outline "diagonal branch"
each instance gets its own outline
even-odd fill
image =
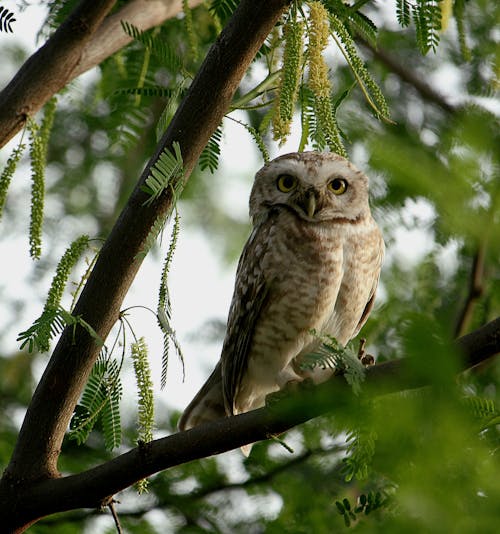
[[[387,67],[392,72],[398,76],[401,80],[410,85],[418,92],[423,99],[435,104],[447,113],[452,114],[456,112],[458,108],[448,102],[444,96],[436,90],[412,69],[408,68],[405,64],[396,57],[385,50],[381,48],[375,48],[368,42],[359,36],[357,39],[364,47],[368,49],[373,56]]]
[[[15,76],[0,94],[0,148],[21,129],[28,116],[32,116],[56,93],[68,82],[71,73],[77,66],[80,61],[83,47],[89,42],[92,36],[110,10],[114,5],[116,0],[82,0],[76,8],[48,41],[34,54],[27,60]]]
[[[7,500],[22,500],[24,512],[35,518],[57,512],[86,507],[95,508],[108,501],[111,496],[143,478],[165,469],[200,458],[224,452],[283,432],[308,420],[333,410],[340,410],[351,405],[353,401],[352,390],[342,376],[338,375],[318,386],[302,390],[297,394],[268,407],[210,423],[145,444],[88,471],[63,478],[43,480],[16,494],[0,495],[9,509],[14,505]],[[397,392],[427,385],[427,379],[414,373],[415,366],[409,357],[368,367],[363,385],[363,398]],[[454,348],[463,355],[460,369],[465,370],[476,365],[500,352],[500,316],[481,328],[456,340]]]
[[[74,314],[81,317],[90,324],[101,338],[105,339],[118,318],[122,302],[141,264],[138,254],[142,249],[151,228],[156,220],[169,214],[174,202],[171,187],[152,205],[144,206],[148,197],[141,188],[162,151],[171,148],[174,141],[180,144],[186,176],[191,172],[201,152],[229,108],[233,96],[250,63],[288,4],[288,0],[242,0],[228,24],[212,47],[185,97],[112,230],[100,253],[99,257],[75,307]],[[23,423],[13,455],[4,477],[4,483],[12,484],[17,480],[26,481],[58,476],[57,462],[63,438],[77,401],[100,350],[94,339],[83,329],[77,327],[76,331],[66,330],[61,337],[34,394]]]
[[[460,311],[455,327],[455,335],[458,336],[463,335],[468,328],[472,319],[474,308],[477,302],[483,294],[484,290],[484,266],[486,249],[486,245],[483,241],[479,245],[473,258],[471,271],[469,281],[468,293],[465,301]]]
[[[72,80],[100,63],[133,40],[122,30],[121,23],[122,19],[132,23],[140,29],[145,30],[158,25],[166,20],[175,16],[182,10],[182,0],[130,0],[117,12],[103,19],[115,2],[94,2],[87,0],[82,2],[75,11],[61,26],[42,48],[29,58],[18,73],[0,94],[0,147],[4,146],[24,125],[27,115],[33,116],[49,99]],[[188,5],[192,8],[200,4],[203,0],[190,0]]]
[[[75,70],[71,73],[72,79],[95,66],[129,43],[133,40],[122,30],[121,21],[128,21],[143,31],[159,25],[165,21],[178,15],[183,10],[182,0],[130,0],[117,12],[107,17],[95,33],[92,39],[83,50],[81,61]],[[203,0],[189,0],[189,7],[193,8],[201,4]]]

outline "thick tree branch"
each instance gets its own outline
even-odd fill
[[[129,43],[132,39],[122,30],[121,21],[130,22],[143,31],[159,25],[166,20],[174,17],[182,11],[182,0],[132,0],[124,5],[118,12],[107,17],[95,33],[92,39],[83,50],[81,60],[76,69],[71,74],[72,79],[99,64],[105,59]],[[189,6],[193,8],[201,4],[203,0],[189,0]]]
[[[56,93],[69,81],[71,74],[75,69],[80,61],[83,47],[87,44],[96,30],[115,3],[115,0],[83,0],[80,4],[47,42],[34,54],[23,65],[16,75],[0,94],[0,148],[23,127],[27,117],[33,115]]]
[[[108,501],[111,496],[131,485],[138,480],[162,470],[196,459],[227,451],[283,432],[308,420],[333,410],[341,410],[353,403],[353,392],[342,376],[335,376],[327,382],[308,389],[268,407],[200,426],[185,432],[180,432],[134,449],[106,463],[82,473],[63,478],[43,480],[32,484],[16,495],[11,492],[0,496],[10,511],[21,498],[23,511],[29,517],[36,518],[52,513],[84,507],[95,508]],[[427,385],[427,380],[421,376],[415,375],[411,359],[405,358],[368,367],[363,385],[363,397],[388,394]],[[481,328],[456,340],[455,347],[462,355],[460,370],[468,369],[500,352],[500,317]],[[13,531],[17,527],[14,521],[8,525]]]
[[[132,0],[124,5],[120,10],[102,20],[115,2],[90,2],[86,0],[79,6],[75,12],[46,43],[43,47],[30,57],[6,88],[0,94],[0,148],[6,144],[23,126],[28,115],[32,116],[55,94],[72,80],[100,63],[133,40],[121,28],[121,20],[132,23],[141,30],[147,30],[177,15],[182,9],[182,0]],[[200,4],[203,0],[190,0],[189,5],[193,8]],[[77,31],[80,26],[85,30],[84,35],[80,35]],[[79,22],[82,12],[88,18]],[[98,9],[100,4],[106,5],[103,10]],[[88,9],[89,5],[95,6],[93,10]]]
[[[211,49],[190,88],[146,168],[100,253],[97,262],[75,307],[74,314],[83,317],[95,330],[101,338],[105,339],[118,317],[122,302],[141,264],[138,254],[142,249],[151,227],[158,217],[166,216],[172,210],[173,200],[170,189],[151,206],[145,206],[146,195],[140,188],[163,149],[171,147],[174,140],[180,143],[186,176],[191,172],[202,150],[221,121],[244,74],[258,50],[288,4],[288,0],[242,0],[232,18]],[[34,394],[21,429],[11,461],[3,481],[30,480],[58,477],[57,462],[63,438],[77,401],[100,350],[94,339],[80,327],[76,332],[67,329],[61,337]]]

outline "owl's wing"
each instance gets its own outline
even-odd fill
[[[180,418],[178,424],[179,430],[183,431],[197,426],[201,424],[219,419],[225,416],[225,409],[222,396],[222,387],[221,364],[219,362],[210,376],[199,391],[186,408]]]
[[[378,250],[379,252],[376,258],[373,270],[373,281],[369,296],[369,297],[357,325],[352,338],[356,337],[359,332],[367,320],[373,308],[377,289],[380,277],[381,268],[385,252],[385,247],[383,239],[380,233],[377,231],[379,242]]]
[[[248,358],[256,323],[266,305],[269,295],[270,281],[265,279],[260,267],[262,259],[267,250],[267,235],[270,223],[268,219],[255,227],[244,248],[238,265],[235,288],[229,314],[226,335],[221,355],[222,371],[222,389],[226,412],[229,416],[233,414],[234,400],[236,396],[243,376],[247,368]]]

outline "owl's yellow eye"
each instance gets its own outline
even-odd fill
[[[289,192],[296,187],[297,183],[297,178],[291,175],[286,174],[278,175],[277,183],[277,187],[281,192],[285,193]]]
[[[334,179],[328,183],[328,189],[333,193],[336,195],[342,195],[347,189],[348,184],[346,180],[341,178],[336,178]]]

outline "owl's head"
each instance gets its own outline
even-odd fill
[[[250,215],[252,219],[274,207],[281,207],[291,210],[299,217],[310,222],[317,222],[343,219],[356,221],[370,214],[368,203],[368,178],[346,159],[334,153],[303,152],[283,155],[266,164],[256,175],[250,198]]]

